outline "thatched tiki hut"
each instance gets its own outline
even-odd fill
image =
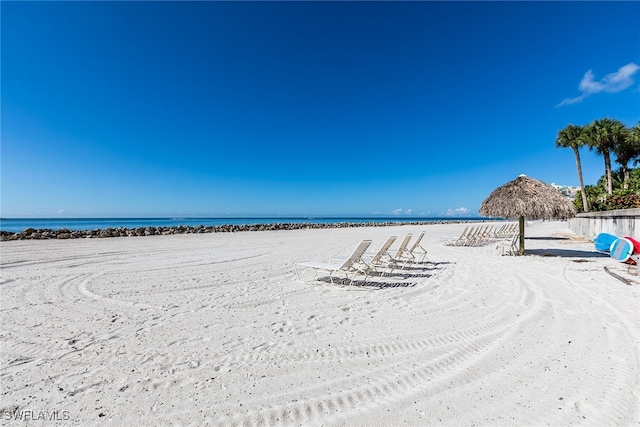
[[[574,205],[557,190],[553,187],[543,182],[528,177],[521,174],[519,177],[496,189],[482,203],[478,213],[485,216],[507,218],[519,218],[520,241],[519,253],[524,255],[524,219],[564,219],[574,217],[576,213]]]

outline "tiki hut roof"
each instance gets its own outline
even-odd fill
[[[574,217],[576,213],[574,205],[552,186],[521,174],[519,177],[494,190],[483,202],[479,210],[480,215],[505,218],[545,219],[558,218],[562,219]]]

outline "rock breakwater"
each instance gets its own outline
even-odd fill
[[[129,228],[120,227],[89,230],[49,229],[40,229],[28,228],[20,232],[15,233],[6,231],[0,231],[0,241],[31,240],[62,239],[98,238],[119,237],[135,237],[159,235],[191,234],[233,232],[314,229],[342,228],[355,227],[375,227],[405,225],[421,225],[466,222],[460,221],[443,220],[431,222],[349,222],[327,223],[286,223],[227,225],[206,226],[202,225],[194,226],[147,227]]]

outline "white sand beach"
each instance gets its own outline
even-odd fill
[[[440,240],[459,235],[465,224],[376,227],[67,240],[1,242],[0,366],[2,425],[330,425],[334,426],[441,425],[570,425],[603,426],[638,425],[640,414],[640,277],[627,272],[628,267],[594,251],[593,244],[577,238],[563,222],[532,222],[527,228],[527,256],[515,257],[494,255],[495,243],[479,247],[447,247]],[[295,279],[294,261],[327,260],[331,255],[348,255],[362,239],[372,239],[375,250],[392,234],[400,239],[410,232],[415,235],[425,230],[426,263],[406,269],[407,274],[371,278],[348,289],[325,282],[303,283]],[[630,286],[608,274],[603,267],[633,281]],[[37,416],[57,416],[53,423]]]

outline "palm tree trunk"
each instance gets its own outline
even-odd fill
[[[628,190],[630,177],[630,173],[629,168],[623,165],[622,167],[623,173],[623,188],[624,190]]]
[[[573,147],[576,158],[576,163],[581,191],[583,208],[584,212],[588,212],[589,210],[586,192],[584,184],[583,177],[579,152],[577,147]]]
[[[605,169],[607,177],[607,191],[610,196],[613,192],[612,187],[612,175],[611,162],[609,150],[603,150],[603,155],[605,162]]]

